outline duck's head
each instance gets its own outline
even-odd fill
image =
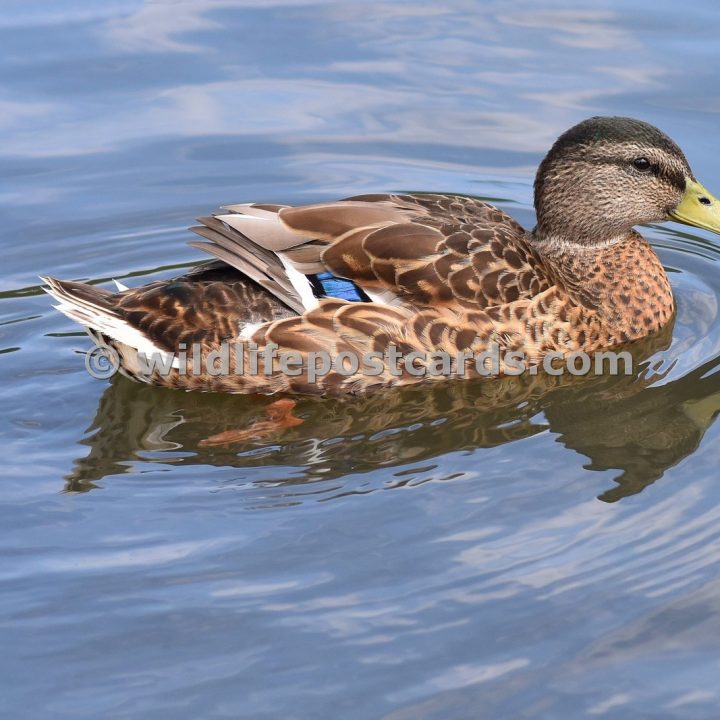
[[[537,238],[590,246],[603,245],[625,238],[634,225],[671,219],[720,233],[720,201],[712,195],[696,180],[682,151],[669,137],[650,124],[628,117],[593,117],[578,124],[560,136],[540,165],[535,182],[535,206],[539,223],[535,231]]]

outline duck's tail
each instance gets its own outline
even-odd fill
[[[108,299],[112,295],[109,291],[84,283],[60,280],[47,276],[40,276],[40,278],[48,287],[42,288],[58,302],[54,307],[68,317],[86,327],[100,329],[100,326],[115,316],[112,310],[112,306]]]
[[[147,356],[167,353],[150,340],[139,328],[133,326],[119,313],[113,300],[116,296],[106,290],[84,283],[60,280],[42,275],[40,279],[48,286],[43,289],[57,301],[54,307],[68,317],[83,326],[97,345],[113,347],[119,354],[123,369],[134,378],[137,374],[137,352],[143,353]],[[123,286],[117,283],[119,291],[124,290]]]

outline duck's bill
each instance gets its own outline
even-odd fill
[[[720,200],[707,191],[702,184],[688,178],[686,182],[686,189],[684,197],[676,209],[670,214],[670,218],[682,223],[720,233]]]

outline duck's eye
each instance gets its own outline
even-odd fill
[[[639,171],[644,172],[648,172],[651,168],[651,163],[647,158],[641,157],[640,158],[636,158],[633,162],[634,167]]]

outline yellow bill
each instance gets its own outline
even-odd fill
[[[720,200],[707,191],[702,184],[688,178],[686,182],[686,189],[683,199],[675,210],[670,214],[670,218],[682,223],[720,233]]]

